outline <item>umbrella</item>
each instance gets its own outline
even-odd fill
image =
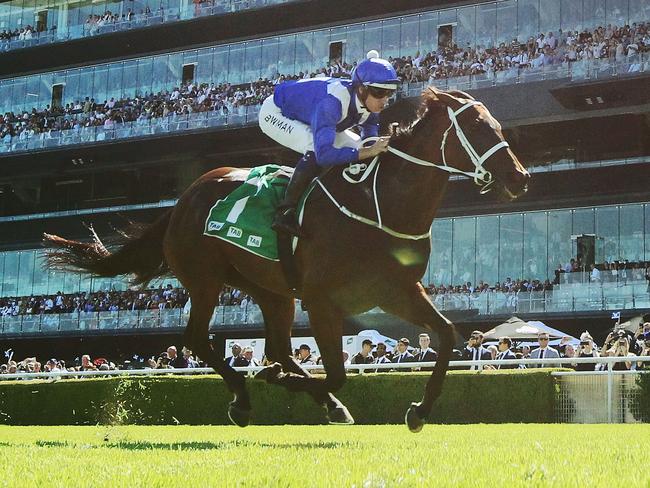
[[[534,339],[536,340],[539,333],[547,333],[550,338],[558,339],[564,337],[569,337],[572,344],[578,344],[580,340],[561,331],[548,326],[542,322],[538,321],[525,321],[513,316],[505,322],[484,333],[484,340],[493,340],[505,336],[509,337],[513,340],[519,342],[523,340]]]

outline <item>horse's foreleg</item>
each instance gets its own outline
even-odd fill
[[[276,362],[280,364],[285,373],[289,373],[305,378],[311,378],[311,375],[296,362],[292,354],[290,337],[295,311],[294,298],[288,298],[261,291],[253,296],[259,305],[263,313],[266,330],[266,340],[265,351],[267,359],[272,362]],[[291,379],[292,374],[283,381],[279,381],[282,371],[275,366],[271,366],[260,374],[271,383],[278,383],[288,387],[292,386],[294,390],[307,391],[319,405],[326,407],[328,412],[341,406],[341,402],[323,388],[304,388],[304,382],[299,379]]]
[[[406,422],[411,432],[419,432],[432,409],[434,401],[439,397],[451,357],[455,339],[455,329],[452,323],[439,313],[430,300],[421,284],[418,283],[411,288],[399,291],[386,303],[379,304],[386,312],[396,315],[407,321],[439,334],[440,344],[436,364],[428,381],[422,401],[411,405],[406,414]]]
[[[190,290],[192,304],[189,321],[185,333],[185,340],[192,350],[220,375],[222,376],[228,388],[234,395],[234,400],[230,403],[228,413],[232,422],[241,427],[247,426],[250,420],[251,405],[249,396],[245,386],[245,377],[236,371],[210,346],[208,333],[209,323],[218,300],[219,286],[216,290],[207,288],[203,289]]]

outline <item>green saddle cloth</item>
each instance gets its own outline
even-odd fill
[[[205,222],[204,235],[219,238],[261,257],[271,260],[279,261],[278,252],[277,237],[271,226],[276,210],[283,198],[292,172],[292,168],[269,164],[251,169],[244,183],[225,198],[217,201],[211,209]]]

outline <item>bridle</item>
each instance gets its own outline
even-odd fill
[[[510,147],[506,141],[501,141],[489,149],[480,157],[476,151],[464,132],[458,121],[458,115],[468,108],[475,105],[483,105],[479,101],[469,100],[455,111],[451,107],[447,106],[447,111],[451,122],[449,126],[443,134],[442,140],[440,148],[443,162],[439,164],[432,163],[415,157],[389,146],[388,150],[394,154],[412,163],[425,166],[434,167],[453,174],[458,174],[467,176],[473,179],[475,183],[481,188],[480,193],[483,194],[490,192],[495,181],[492,174],[484,168],[485,162],[500,149]],[[467,172],[448,165],[446,159],[445,151],[447,138],[451,128],[455,128],[456,135],[476,170]]]
[[[458,121],[458,115],[468,108],[482,103],[474,100],[469,100],[455,111],[447,105],[447,111],[451,122],[448,128],[444,131],[440,148],[443,162],[438,164],[427,161],[408,154],[389,145],[388,151],[411,163],[423,166],[436,168],[450,173],[468,176],[481,188],[480,193],[484,194],[490,191],[495,181],[492,174],[484,168],[485,162],[499,150],[510,146],[505,140],[496,144],[480,156],[466,136]],[[429,239],[431,231],[421,234],[405,234],[392,229],[383,224],[377,192],[377,181],[378,169],[381,162],[377,155],[370,164],[360,163],[351,164],[343,170],[342,175],[345,180],[353,184],[361,183],[368,178],[375,168],[373,186],[373,193],[377,220],[368,219],[351,211],[339,203],[336,199],[327,189],[319,178],[315,180],[326,195],[343,214],[352,219],[376,228],[396,238],[411,240]],[[452,128],[455,128],[456,135],[475,168],[475,171],[464,171],[447,164],[445,153],[447,137]],[[380,137],[371,137],[364,139],[363,143],[376,141]],[[360,174],[359,179],[352,178]],[[302,212],[298,220],[302,221]]]

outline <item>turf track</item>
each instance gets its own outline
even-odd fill
[[[410,434],[405,426],[287,426],[238,428],[218,426],[17,427],[0,426],[0,485],[13,487],[34,486],[150,487],[267,486],[326,487],[459,486],[476,487],[547,486],[569,487],[606,486],[649,487],[650,425],[510,425],[429,425],[419,434]]]

